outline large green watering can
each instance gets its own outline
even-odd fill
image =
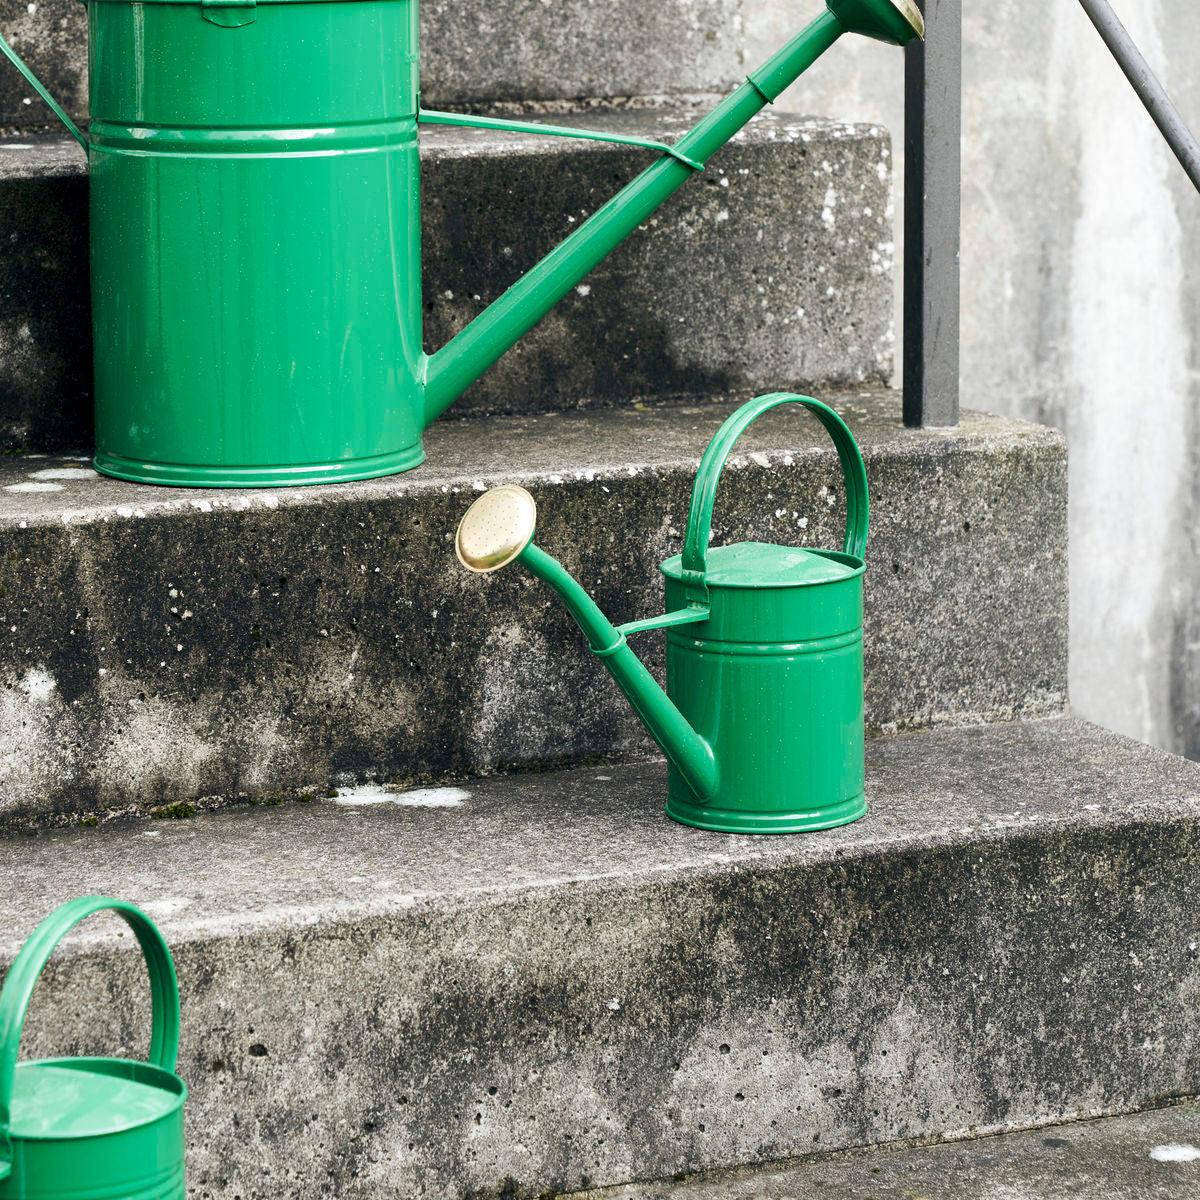
[[[84,897],[59,907],[38,926],[13,962],[0,993],[0,1200],[185,1200],[183,1107],[187,1088],[174,1073],[180,1029],[177,979],[169,950],[151,920],[132,904],[105,897]],[[64,1058],[18,1062],[18,1048],[27,1008],[41,971],[61,938],[79,922],[101,910],[113,910],[129,924],[138,939],[149,970],[153,1020],[149,1062],[104,1058]]]
[[[576,130],[432,112],[418,108],[417,0],[89,0],[90,126],[85,137],[2,38],[0,46],[89,154],[97,470],[133,481],[196,486],[255,486],[334,482],[396,473],[421,463],[423,429],[754,116],[847,31],[902,45],[924,31],[914,0],[827,0],[828,9],[673,146]],[[625,141],[657,149],[662,155],[437,353],[423,353],[420,281],[418,123],[456,124]]]
[[[664,562],[666,614],[614,627],[560,563],[533,544],[537,511],[530,493],[514,485],[493,489],[477,499],[460,522],[456,539],[457,558],[471,571],[487,574],[517,560],[557,592],[670,762],[667,814],[680,822],[710,830],[744,833],[794,832],[844,825],[865,815],[862,590],[868,521],[868,492],[863,460],[851,433],[837,413],[816,399],[778,392],[749,401],[727,419],[704,452],[693,488],[682,554]],[[786,403],[800,403],[816,415],[833,439],[840,460],[846,489],[846,531],[841,552],[751,542],[709,547],[714,496],[726,459],[745,428],[762,413]],[[660,627],[666,630],[666,694],[627,644],[627,636]]]

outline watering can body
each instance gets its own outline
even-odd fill
[[[706,576],[709,616],[701,622],[666,628],[667,694],[693,729],[712,746],[718,766],[716,787],[708,796],[699,797],[676,766],[670,765],[667,814],[685,823],[730,832],[795,831],[847,823],[865,814],[862,607],[863,563],[849,555],[750,542],[709,549]],[[664,563],[666,612],[686,610],[690,589],[681,555]]]
[[[402,471],[423,461],[422,430],[416,3],[324,1],[219,7],[192,2],[93,0],[88,6],[91,62],[91,245],[98,470],[130,480],[203,486],[262,485],[349,480]]]
[[[483,574],[518,561],[555,590],[587,635],[591,650],[602,660],[669,760],[667,814],[685,824],[722,832],[778,833],[827,828],[852,822],[865,814],[862,614],[868,508],[866,469],[852,434],[834,409],[812,398],[779,392],[748,401],[725,421],[702,456],[692,493],[682,554],[664,562],[665,614],[614,627],[563,566],[533,543],[536,509],[527,491],[510,486],[494,489],[476,500],[459,525],[455,551],[467,569]],[[790,402],[803,405],[818,418],[832,437],[844,475],[847,531],[840,551],[749,542],[710,547],[711,523],[717,486],[729,455],[745,428],[764,413]],[[629,645],[628,637],[656,629],[665,630],[667,687],[665,694]]]
[[[104,897],[85,897],[62,906],[38,926],[12,965],[0,995],[0,1200],[185,1200],[183,1106],[188,1092],[174,1070],[179,1034],[178,988],[170,954],[156,929],[143,912],[124,902]],[[86,916],[105,909],[117,912],[132,928],[142,948],[150,974],[153,1022],[149,1062],[107,1058],[64,1058],[17,1062],[18,1045],[30,996],[47,959],[61,937]]]
[[[673,146],[630,137],[423,110],[419,105],[417,0],[88,0],[91,125],[84,136],[2,37],[0,47],[83,146],[89,157],[97,470],[126,480],[177,485],[243,487],[336,482],[399,473],[423,461],[422,430],[733,136],[846,32],[904,45],[924,28],[914,0],[827,0],[827,9]],[[437,352],[426,355],[422,345],[418,123],[460,124],[629,143],[655,150],[660,156]]]

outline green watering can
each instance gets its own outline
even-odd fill
[[[869,496],[862,457],[849,429],[831,407],[807,397],[778,392],[749,401],[727,419],[705,450],[693,488],[682,554],[664,562],[666,614],[614,627],[560,563],[533,544],[537,509],[530,494],[516,485],[496,488],[478,498],[460,521],[456,539],[457,558],[471,571],[485,574],[518,560],[559,595],[670,762],[667,814],[682,823],[710,830],[741,833],[795,832],[844,825],[865,815],[862,593]],[[757,416],[786,403],[800,403],[816,415],[833,439],[840,460],[846,488],[846,532],[841,552],[750,542],[709,548],[712,508],[722,469],[738,437]],[[629,634],[666,629],[667,694],[626,643]]]
[[[388,475],[423,461],[422,430],[769,102],[773,101],[844,32],[904,45],[924,30],[914,0],[826,0],[829,8],[674,145],[419,109],[417,0],[89,0],[90,123],[85,137],[2,38],[0,47],[81,143],[89,157],[97,470],[137,482],[228,487],[324,483]],[[418,123],[450,124],[627,142],[658,150],[660,157],[440,350],[428,356],[422,348]]]
[[[187,1088],[175,1074],[180,1024],[178,985],[171,955],[158,930],[146,915],[129,903],[105,897],[84,897],[59,907],[38,926],[13,962],[0,993],[0,1200],[185,1200],[183,1107]],[[66,1058],[16,1062],[27,1006],[42,970],[59,940],[80,921],[101,910],[114,910],[129,924],[138,939],[149,970],[153,1015],[149,1062],[102,1058]]]

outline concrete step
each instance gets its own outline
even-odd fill
[[[769,113],[758,119],[458,401],[455,413],[541,411],[612,405],[651,399],[697,399],[773,389],[887,380],[892,358],[890,155],[886,131]],[[425,326],[427,346],[438,348],[654,158],[644,149],[539,136],[428,126],[422,133]],[[31,139],[0,144],[0,438],[3,447],[41,450],[69,448],[90,443],[91,350],[88,329],[86,163],[74,142]],[[657,113],[607,113],[558,121],[671,142],[699,115],[677,106]]]
[[[602,7],[587,4],[556,8],[531,0],[503,0],[484,9],[469,9],[445,0],[425,0],[421,5],[421,92],[429,107],[507,101],[579,99],[597,97],[647,97],[729,90],[741,82],[754,63],[745,62],[741,0],[687,0],[669,5],[648,6],[633,0],[613,0]],[[0,6],[0,29],[52,93],[77,120],[87,116],[87,10],[71,0],[39,0],[33,8],[8,0]],[[7,61],[0,70],[0,125],[45,126],[56,118]]]
[[[402,795],[371,787],[303,804],[243,806],[180,820],[136,820],[0,840],[0,956],[6,963],[42,913],[77,893],[114,893],[144,905],[158,920],[176,955],[185,1005],[181,1072],[189,1086],[190,1189],[203,1200],[539,1195],[911,1139],[961,1137],[1128,1111],[1200,1090],[1200,766],[1066,718],[879,738],[868,744],[868,818],[841,830],[779,838],[713,835],[671,823],[662,813],[666,770],[658,762],[490,780]],[[26,1053],[144,1053],[144,1006],[126,998],[144,977],[129,937],[119,941],[97,923],[74,936],[40,990],[25,1036]]]
[[[662,611],[660,562],[679,551],[698,456],[732,406],[726,403],[438,422],[427,437],[428,462],[408,474],[357,484],[261,492],[173,490],[98,478],[82,459],[25,456],[0,459],[0,814],[9,821],[310,790],[355,777],[390,782],[648,753],[652,744],[569,618],[544,586],[519,569],[484,578],[467,575],[452,554],[453,529],[476,492],[499,482],[522,482],[539,501],[539,543],[574,571],[617,623]],[[968,412],[955,431],[905,431],[895,394],[831,394],[862,445],[873,495],[865,614],[867,719],[873,730],[1061,712],[1067,695],[1066,462],[1061,434],[1036,426]],[[723,483],[714,526],[716,539],[834,545],[842,538],[841,472],[821,427],[802,410],[784,408],[752,427]],[[637,649],[661,673],[662,635],[646,635]]]
[[[1200,1193],[1200,1104],[1193,1101],[1140,1113],[930,1147],[890,1149],[676,1182],[630,1186],[576,1193],[570,1200],[827,1200],[1054,1200],[1189,1200]]]

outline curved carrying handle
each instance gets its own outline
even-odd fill
[[[6,1157],[13,1085],[21,1035],[30,998],[45,965],[61,939],[77,924],[99,911],[113,910],[125,920],[137,937],[148,967],[153,1011],[152,1032],[148,1062],[173,1073],[177,1060],[180,1026],[179,991],[174,965],[167,945],[150,918],[130,903],[107,897],[94,896],[75,899],[59,907],[39,924],[13,961],[0,994],[0,1179],[7,1173]]]
[[[0,50],[12,63],[54,113],[63,123],[71,134],[79,143],[86,153],[89,149],[88,141],[79,128],[36,77],[30,69],[16,53],[1,34],[0,37]]]
[[[845,482],[847,520],[843,551],[859,559],[863,559],[868,530],[869,508],[867,483],[863,459],[852,434],[840,416],[829,406],[815,399],[791,393],[774,393],[755,398],[742,406],[729,417],[711,440],[701,460],[692,492],[682,557],[682,568],[702,576],[706,571],[706,562],[715,494],[726,461],[736,442],[751,423],[765,412],[785,403],[799,403],[814,413],[830,435],[837,450]]]

